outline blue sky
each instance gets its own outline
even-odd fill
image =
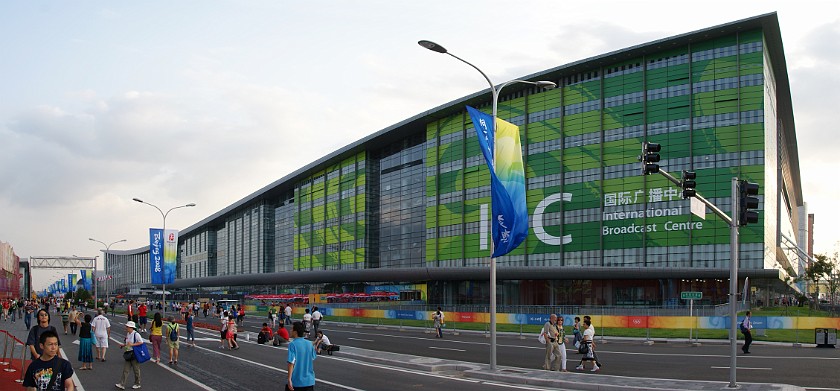
[[[185,228],[283,176],[347,144],[417,114],[487,87],[478,73],[455,60],[420,48],[417,40],[431,39],[480,67],[497,83],[609,51],[773,11],[778,11],[791,81],[805,198],[816,221],[816,251],[833,251],[839,238],[829,223],[840,220],[840,208],[835,207],[837,184],[827,181],[838,166],[835,112],[840,94],[840,74],[836,71],[840,56],[840,5],[831,2],[748,1],[708,1],[688,12],[680,1],[617,2],[531,1],[359,1],[178,1],[0,1],[0,178],[0,240],[11,243],[21,257],[51,255],[98,255],[99,248],[89,237],[108,242],[127,239],[123,249],[145,246],[147,227],[160,225],[160,216],[153,208],[130,201],[134,196],[164,208],[194,202],[199,206],[172,212],[166,226]]]

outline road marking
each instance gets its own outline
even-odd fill
[[[416,370],[372,363],[357,360],[343,357],[339,358],[334,356],[330,358],[359,365],[377,368],[394,371],[408,373],[425,376],[472,383],[480,383],[483,381],[478,380],[454,377],[427,372]]]
[[[197,381],[186,375],[164,365],[158,365],[159,367],[168,371],[182,378],[199,387],[204,390],[211,391],[215,391],[215,390]],[[119,344],[126,341],[124,338],[122,342],[112,337],[109,337],[109,339]],[[151,344],[151,342],[144,339],[145,344]],[[123,349],[118,349],[121,351]]]
[[[75,385],[75,389],[80,391],[84,391],[85,390],[80,381],[77,375],[75,369],[71,378],[73,381]],[[60,354],[62,358],[69,361],[69,359],[66,354],[63,348],[59,348]]]
[[[748,367],[737,367],[737,369],[742,370],[742,369],[755,370],[771,370],[774,368],[766,368]],[[715,366],[711,366],[712,369],[730,369],[730,367],[726,366],[720,366],[722,367]]]
[[[444,350],[453,351],[464,352],[467,350],[452,348],[448,348],[431,346],[429,348],[431,349]]]
[[[346,339],[351,340],[353,340],[367,342],[374,342],[374,340],[368,339],[364,339],[349,337]]]
[[[253,361],[240,357],[216,351],[212,349],[207,348],[200,346],[196,346],[196,348],[212,353],[232,358],[269,369],[277,371],[283,373],[288,374],[288,371],[275,367],[257,362]],[[363,390],[340,384],[324,380],[318,380],[318,383],[323,383],[353,391],[363,391]]]

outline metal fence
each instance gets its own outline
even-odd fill
[[[689,316],[689,306],[649,307],[639,307],[577,306],[518,305],[498,305],[496,313],[534,314],[582,315],[633,316]],[[322,307],[337,308],[355,308],[377,310],[435,311],[439,306],[443,312],[466,312],[489,313],[489,305],[437,305],[421,303],[413,304],[386,302],[357,302],[355,303],[344,303],[314,304]],[[729,304],[723,305],[695,305],[693,309],[693,316],[729,316]],[[744,311],[749,309],[749,304],[738,303],[738,311]]]

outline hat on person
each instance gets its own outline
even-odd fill
[[[129,321],[125,324],[126,326],[127,327],[136,328],[136,326],[135,322],[131,321]]]

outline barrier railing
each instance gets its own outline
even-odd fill
[[[2,354],[0,357],[0,367],[3,367],[3,371],[0,374],[0,384],[4,383],[11,378],[7,375],[18,371],[21,375],[13,381],[18,384],[22,384],[25,373],[26,357],[26,351],[25,344],[13,335],[4,330],[0,330],[0,334],[2,334],[3,344]],[[15,357],[20,357],[19,361],[15,360]],[[0,385],[1,390],[6,388]]]

